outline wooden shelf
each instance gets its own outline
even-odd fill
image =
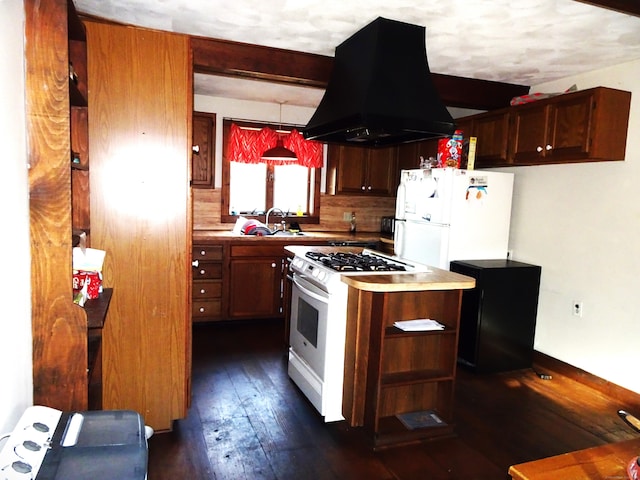
[[[113,288],[104,288],[98,299],[91,299],[86,302],[84,308],[87,318],[87,329],[99,329],[103,328],[106,316],[113,293]]]
[[[378,450],[388,447],[414,443],[420,441],[447,438],[455,436],[454,425],[448,424],[423,428],[409,429],[395,416],[387,416],[379,419],[378,430],[374,437],[374,449]]]
[[[76,163],[71,162],[71,168],[72,170],[85,171],[89,171],[89,166]]]
[[[443,330],[419,331],[406,331],[401,329],[394,326],[388,326],[385,330],[385,335],[387,338],[400,337],[413,337],[420,336],[439,335],[437,336],[446,335],[456,335],[456,329],[450,328],[445,326]]]
[[[77,85],[70,79],[69,82],[69,91],[70,103],[72,107],[87,107],[88,105],[87,99],[85,97],[80,91]]]
[[[452,380],[453,378],[451,371],[441,370],[417,370],[385,374],[381,376],[381,388],[389,387],[390,388],[403,385],[407,385],[417,383],[422,383],[430,381],[435,381]]]

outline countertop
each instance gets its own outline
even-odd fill
[[[640,438],[631,440],[599,446],[511,466],[508,472],[514,480],[545,480],[568,479],[576,480],[627,479],[626,468],[633,458],[637,457],[640,450]]]
[[[345,273],[341,275],[341,280],[348,285],[359,290],[378,292],[420,291],[433,290],[449,290],[470,289],[475,287],[475,279],[467,276],[430,266],[430,271],[417,273],[362,274],[349,274]],[[331,252],[340,251],[350,252],[362,250],[346,247],[302,246],[290,245],[284,248],[294,254],[303,255],[308,251],[326,251]]]
[[[194,243],[203,242],[201,243],[225,241],[259,242],[257,243],[272,242],[302,244],[306,242],[331,241],[380,241],[380,232],[366,232],[353,234],[346,232],[305,231],[301,234],[293,235],[276,235],[260,236],[235,234],[229,230],[194,230],[192,236]]]

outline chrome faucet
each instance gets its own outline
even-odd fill
[[[275,207],[271,207],[273,208],[268,209],[266,213],[265,219],[265,223],[268,229],[269,227],[269,217],[271,213],[277,210],[281,215],[283,219],[282,223],[284,223],[284,217],[285,219],[286,215],[285,212],[281,210],[282,209]],[[277,229],[277,224],[274,224],[276,231]]]

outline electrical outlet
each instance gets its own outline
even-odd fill
[[[350,212],[343,212],[343,221],[349,222],[351,221],[352,213]]]
[[[574,300],[572,303],[573,316],[582,317],[583,315],[583,302],[578,300]]]

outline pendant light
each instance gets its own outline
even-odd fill
[[[283,142],[279,134],[278,136],[276,146],[267,150],[263,153],[261,157],[263,160],[280,163],[292,163],[297,161],[297,157],[294,152],[284,147]],[[282,128],[282,103],[280,103],[280,128]]]

